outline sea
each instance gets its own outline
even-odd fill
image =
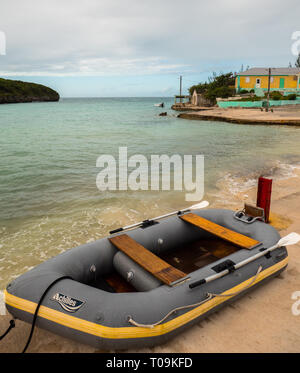
[[[177,119],[178,113],[170,109],[175,99],[163,97],[148,98],[63,98],[58,102],[14,104],[0,105],[0,290],[5,288],[9,281],[38,264],[73,247],[105,237],[110,230],[190,206],[193,202],[186,201],[186,190],[152,190],[151,186],[146,190],[99,190],[96,181],[100,171],[96,160],[103,155],[110,155],[117,161],[120,147],[127,148],[128,156],[143,155],[150,163],[151,155],[180,155],[204,156],[204,198],[213,204],[216,199],[223,198],[224,205],[230,205],[231,193],[256,185],[259,175],[276,178],[289,177],[300,163],[300,128],[282,125],[243,125],[220,122]],[[153,106],[164,101],[165,108]],[[167,112],[168,116],[158,116],[162,112]],[[229,192],[222,194],[224,188]]]

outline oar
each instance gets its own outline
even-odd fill
[[[209,205],[209,201],[203,201],[199,203],[191,206],[182,210],[176,211],[163,215],[150,219],[145,220],[131,225],[125,226],[111,231],[108,233],[113,234],[122,231],[126,230],[142,225],[153,224],[154,222],[155,221],[174,215],[183,213],[187,211],[205,208]]]
[[[222,277],[227,274],[233,269],[237,269],[257,259],[278,248],[279,247],[293,245],[299,242],[300,240],[300,235],[294,232],[293,232],[285,236],[278,241],[275,245],[256,254],[234,265],[230,269],[226,269],[216,274],[200,280],[194,282],[189,285],[190,289],[198,286],[212,281]]]

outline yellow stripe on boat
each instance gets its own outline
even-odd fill
[[[101,325],[72,316],[44,306],[40,307],[38,316],[58,324],[96,336],[111,339],[118,339],[139,338],[159,336],[170,332],[180,327],[207,312],[222,303],[233,297],[231,296],[227,297],[216,297],[176,318],[169,321],[163,324],[157,325],[150,329],[141,327],[110,327]],[[25,311],[34,315],[37,304],[33,302],[17,297],[9,293],[5,289],[5,303],[10,306]],[[288,264],[288,256],[285,259],[260,272],[252,286],[275,273]],[[239,291],[246,286],[253,280],[254,276],[226,291],[221,294],[226,294]],[[138,321],[143,322],[143,320]]]

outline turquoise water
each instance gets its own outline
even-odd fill
[[[37,103],[0,105],[0,289],[13,277],[46,259],[76,245],[105,236],[111,229],[189,205],[185,200],[185,191],[118,191],[100,192],[96,186],[96,177],[100,170],[96,166],[96,159],[103,154],[111,154],[117,157],[119,146],[128,146],[128,156],[142,154],[149,158],[151,154],[184,155],[204,154],[205,160],[205,198],[212,200],[218,191],[218,182],[224,178],[237,177],[241,180],[255,179],[260,174],[279,174],[289,169],[289,165],[300,163],[300,128],[277,126],[257,126],[212,122],[191,121],[175,118],[178,113],[171,110],[172,98],[93,98],[89,99],[63,99],[57,103]],[[153,104],[165,101],[166,108],[156,108]],[[169,115],[165,118],[157,115],[162,111],[167,111]]]

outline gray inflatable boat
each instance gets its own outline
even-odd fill
[[[219,308],[284,270],[287,265],[288,255],[285,247],[275,247],[280,237],[274,228],[260,220],[246,221],[237,217],[233,211],[220,209],[208,209],[182,213],[159,221],[149,220],[137,228],[124,232],[120,230],[108,237],[69,250],[39,265],[16,279],[8,285],[5,294],[5,301],[8,311],[16,318],[32,324],[35,314],[37,326],[71,339],[94,346],[100,349],[126,349],[134,347],[152,346],[165,342]]]

